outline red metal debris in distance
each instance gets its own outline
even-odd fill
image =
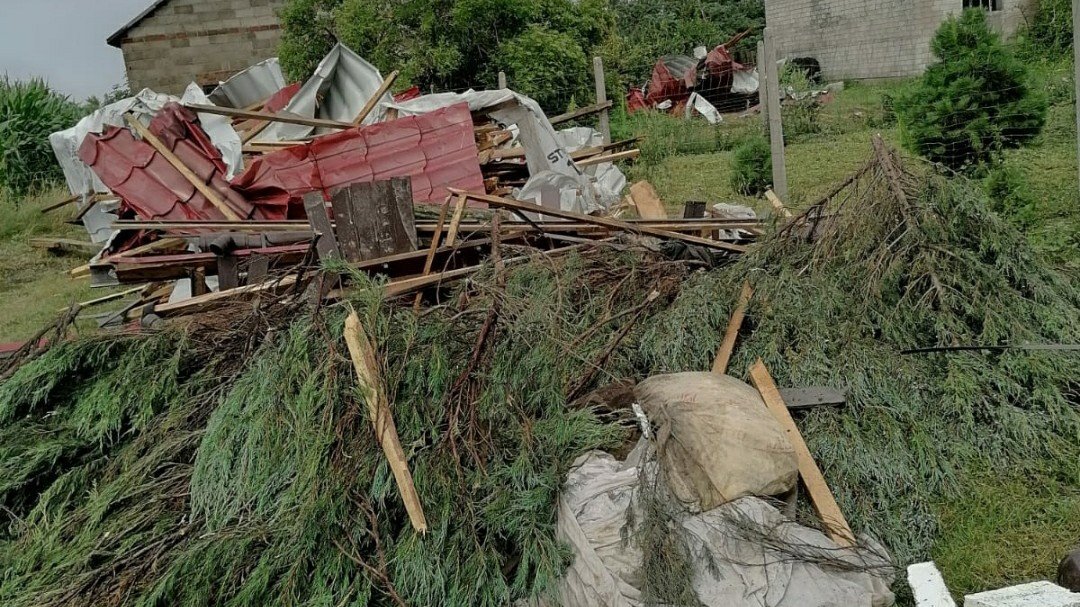
[[[361,127],[319,137],[306,144],[294,146],[256,158],[245,172],[233,181],[233,187],[258,207],[290,206],[290,216],[303,217],[302,195],[319,190],[328,201],[331,190],[353,183],[389,179],[393,177],[411,177],[414,202],[441,202],[448,194],[448,186],[483,193],[484,184],[478,160],[472,118],[467,104],[462,103],[424,114]]]

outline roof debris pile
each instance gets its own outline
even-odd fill
[[[0,604],[16,606],[106,605],[673,605],[890,606],[894,564],[924,560],[936,535],[936,504],[980,474],[1070,475],[1080,459],[1075,383],[1080,361],[1005,349],[986,359],[906,350],[945,345],[1080,341],[1080,288],[1030,254],[1023,240],[990,212],[982,191],[903,164],[879,139],[867,164],[799,215],[779,213],[768,223],[732,205],[688,205],[686,218],[673,219],[649,183],[626,184],[614,161],[634,157],[633,142],[607,143],[590,129],[553,127],[603,109],[603,104],[548,119],[533,100],[506,90],[392,97],[388,78],[344,47],[337,47],[307,83],[286,86],[273,61],[257,65],[210,94],[179,100],[144,91],[53,138],[85,217],[104,194],[110,232],[104,250],[76,273],[98,284],[135,284],[100,324],[120,330],[72,339],[73,319],[107,297],[74,306],[0,365]]]

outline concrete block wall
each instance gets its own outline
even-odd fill
[[[765,0],[767,24],[776,44],[779,57],[813,57],[819,60],[826,79],[864,79],[905,77],[920,74],[931,61],[930,41],[939,24],[950,14],[962,10],[964,0]],[[1022,23],[1023,10],[1034,0],[998,0],[1001,9],[990,14],[990,22],[1009,35]]]
[[[192,80],[202,85],[214,84],[259,61],[276,55],[281,32],[277,12],[286,0],[169,0],[129,31],[120,43],[124,56],[128,79],[133,90],[149,87],[158,92],[180,94]]]

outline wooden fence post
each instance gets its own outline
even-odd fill
[[[498,89],[507,89],[507,82],[506,75],[504,71],[498,71]]]
[[[607,101],[606,92],[606,85],[602,58],[595,55],[593,63],[596,97],[596,103],[599,105]],[[604,139],[604,144],[609,144],[612,142],[610,129],[610,123],[609,110],[605,109],[600,113],[599,122],[599,129]]]
[[[765,60],[768,64],[767,71],[767,91],[768,117],[772,162],[773,190],[781,200],[788,200],[788,195],[781,110],[781,93],[776,65],[776,54],[775,45],[767,26],[764,31]]]

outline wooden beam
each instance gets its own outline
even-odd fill
[[[631,185],[629,192],[629,199],[636,209],[639,216],[644,219],[655,220],[664,220],[668,218],[664,205],[653,186],[647,181],[639,181]]]
[[[558,115],[549,119],[549,123],[554,126],[555,125],[570,121],[586,116],[602,112],[611,108],[613,103],[610,99],[601,103],[584,107]]]
[[[118,220],[112,223],[112,229],[128,230],[188,231],[192,230],[238,232],[301,232],[310,226],[307,220],[262,221],[258,220],[232,221],[218,220],[214,221],[162,220]],[[695,219],[673,218],[661,220],[638,218],[628,218],[620,220],[628,224],[675,231],[696,231],[704,229],[752,229],[765,227],[759,219],[729,219],[712,217]],[[596,231],[603,227],[590,223],[569,221],[549,222],[540,221],[535,224],[562,231]],[[458,226],[460,230],[479,231],[490,231],[490,224],[471,221]],[[421,233],[433,233],[437,224],[433,220],[416,222],[416,230]],[[530,228],[532,224],[522,221],[503,221],[502,228]]]
[[[412,525],[417,532],[424,534],[427,530],[427,521],[396,429],[386,393],[374,347],[364,329],[356,312],[352,310],[345,322],[344,335],[357,378],[359,391],[365,403],[375,431],[376,438],[388,461]]]
[[[856,543],[854,535],[793,419],[763,361],[759,358],[750,370],[751,381],[760,393],[766,405],[783,428],[795,450],[801,477],[826,533],[833,541],[843,547],[852,547]]]
[[[242,218],[228,206],[218,193],[211,188],[188,167],[163,143],[155,136],[136,118],[130,114],[125,114],[125,118],[129,125],[150,145],[159,153],[216,208],[229,220],[238,221]]]
[[[788,409],[807,409],[822,406],[844,406],[846,402],[846,396],[842,391],[829,387],[806,387],[804,388],[781,388],[779,391]]]
[[[748,281],[744,281],[739,297],[737,305],[729,320],[725,334],[716,356],[712,369],[714,373],[725,374],[727,369],[748,304],[753,294],[753,290]]]
[[[80,194],[75,194],[41,209],[40,212],[44,214],[76,202],[83,196]]]
[[[449,188],[451,192],[460,195],[497,207],[529,212],[602,226],[628,232],[643,234],[670,240],[675,240],[716,249],[741,253],[746,251],[746,247],[665,230],[652,228],[641,225],[637,225],[610,218],[586,215],[578,213],[566,211],[484,194],[473,194],[454,188]]]
[[[766,189],[765,196],[777,214],[785,218],[791,218],[792,214],[790,210],[788,210],[782,201],[772,189]]]
[[[627,159],[632,159],[637,158],[640,154],[640,150],[635,148],[630,150],[611,154],[591,157],[580,160],[575,163],[578,167],[584,167]]]
[[[320,260],[325,261],[331,259],[341,259],[341,255],[336,238],[331,220],[326,209],[325,202],[320,192],[311,192],[303,196],[303,201],[308,221],[317,238],[316,245]]]
[[[459,193],[455,209],[448,231],[445,246],[452,246],[455,244],[461,221],[466,205],[468,197]]]
[[[425,261],[422,276],[426,276],[430,274],[439,245],[445,221],[452,197],[448,196],[441,208],[437,223]],[[419,310],[422,299],[422,293],[418,292],[415,298],[413,308],[415,313]]]
[[[350,129],[356,127],[352,123],[339,121],[305,117],[289,113],[274,113],[243,110],[219,106],[196,104],[184,104],[187,108],[198,112],[207,113],[245,119],[294,124],[318,128],[341,129]]]
[[[393,70],[382,83],[375,93],[369,98],[356,117],[351,123],[355,126],[360,126],[367,117],[376,106],[381,98],[389,89],[399,75],[399,71]]]

